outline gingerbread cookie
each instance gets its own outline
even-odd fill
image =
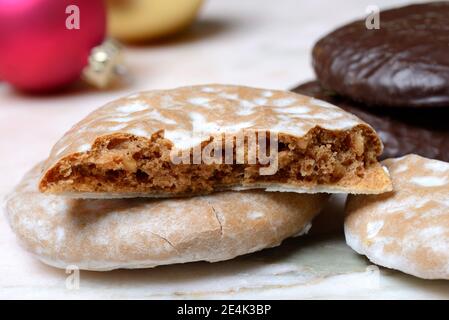
[[[11,226],[23,246],[41,260],[50,265],[61,268],[74,265],[81,269],[102,271],[120,268],[145,268],[154,266],[203,260],[212,262],[230,259],[240,255],[279,245],[286,238],[303,234],[309,230],[311,221],[326,203],[327,194],[269,193],[259,191],[225,192],[204,196],[173,199],[73,199],[65,197],[41,194],[37,188],[41,166],[36,166],[23,180],[8,198],[6,204],[6,213]]]
[[[317,42],[313,50],[313,65],[318,79],[324,87],[366,105],[401,107],[449,107],[449,56],[448,52],[449,34],[449,2],[434,2],[406,6],[380,12],[380,29],[367,29],[365,18],[346,25],[327,35]]]
[[[391,180],[376,159],[382,152],[382,143],[374,130],[360,119],[324,101],[288,92],[227,85],[205,85],[165,90],[144,92],[112,102],[94,112],[71,129],[55,146],[46,162],[39,189],[45,193],[62,194],[77,197],[105,198],[146,196],[151,197],[168,197],[210,193],[219,190],[236,190],[262,188],[269,191],[379,193],[391,190]]]
[[[345,226],[346,242],[357,252],[365,255],[375,263],[389,268],[396,269],[415,276],[427,279],[449,279],[449,163],[436,160],[431,160],[415,155],[409,155],[401,158],[385,160],[383,163],[389,168],[394,186],[394,191],[380,195],[354,196],[350,195],[347,202]]]

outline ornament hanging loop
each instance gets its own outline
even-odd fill
[[[85,81],[94,86],[101,89],[108,87],[118,78],[126,73],[126,68],[124,64],[123,50],[121,44],[112,39],[106,39],[102,44],[93,48],[89,57],[88,64],[84,69],[82,74]]]

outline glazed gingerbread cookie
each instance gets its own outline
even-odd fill
[[[449,279],[449,163],[436,160],[427,159],[416,155],[409,155],[401,158],[384,160],[384,164],[389,168],[394,186],[394,191],[380,195],[350,195],[347,202],[345,226],[346,242],[357,252],[365,255],[375,263],[389,268],[396,269],[415,276],[427,279]]]
[[[73,127],[54,147],[45,164],[39,190],[46,193],[69,195],[75,197],[116,198],[143,196],[148,197],[186,196],[230,189],[235,190],[260,188],[269,191],[286,191],[306,193],[326,192],[379,193],[391,190],[391,180],[377,160],[383,149],[381,141],[373,128],[358,118],[327,102],[289,92],[228,85],[205,85],[173,89],[143,92],[112,102],[97,110]]]

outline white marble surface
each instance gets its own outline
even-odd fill
[[[57,95],[27,96],[15,92],[5,85],[0,83],[0,148],[2,152],[0,190],[1,199],[32,165],[46,157],[52,145],[71,125],[102,104],[121,95],[141,90],[211,82],[244,84],[256,86],[287,89],[300,82],[313,78],[310,62],[310,49],[319,37],[342,23],[363,16],[368,5],[375,4],[382,7],[409,2],[396,0],[347,0],[343,1],[327,0],[208,0],[198,22],[187,34],[169,42],[125,48],[131,75],[128,85],[115,90],[100,92],[79,86]],[[2,214],[0,218],[0,298],[250,298],[449,298],[449,282],[420,280],[397,272],[373,268],[367,260],[351,251],[344,243],[342,235],[338,232],[330,235],[317,235],[289,240],[280,247],[217,264],[199,263],[171,266],[145,270],[122,270],[104,273],[82,272],[79,291],[66,289],[66,272],[48,267],[35,260],[19,247]],[[328,206],[329,215],[321,218],[321,230],[332,229],[331,219],[338,225],[341,203],[341,199]]]

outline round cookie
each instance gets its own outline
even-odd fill
[[[216,191],[252,189],[305,193],[327,192],[332,193],[380,193],[392,190],[391,181],[377,159],[383,148],[382,142],[373,128],[355,116],[326,102],[287,91],[264,89],[234,85],[208,84],[142,92],[110,102],[96,110],[71,128],[55,145],[45,163],[39,187],[42,192],[81,198],[172,197],[208,194]]]
[[[313,65],[320,83],[326,88],[368,105],[422,107],[449,107],[449,56],[448,52],[449,34],[449,2],[433,2],[432,3],[418,4],[397,8],[380,12],[380,29],[367,29],[365,19],[348,24],[332,32],[318,41],[313,50]]]
[[[267,193],[259,191],[225,192],[199,197],[157,200],[145,198],[135,199],[84,200],[41,194],[37,188],[41,166],[37,166],[28,173],[6,201],[6,211],[9,222],[22,245],[43,262],[56,267],[65,268],[69,265],[77,265],[80,269],[101,271],[122,268],[145,268],[154,266],[203,260],[212,262],[230,259],[240,255],[279,245],[286,238],[303,234],[309,230],[311,221],[326,203],[327,195],[321,194],[312,195],[292,193]]]
[[[429,159],[414,155],[409,155],[401,158],[384,160],[384,164],[388,167],[393,181],[395,191],[377,196],[349,196],[346,208],[345,231],[346,240],[349,246],[359,253],[367,256],[372,262],[389,268],[396,269],[421,278],[430,279],[449,279],[449,163]]]
[[[399,157],[413,153],[429,158],[445,161],[449,161],[449,127],[446,122],[449,117],[449,108],[427,108],[423,109],[415,108],[366,108],[362,105],[346,98],[342,97],[322,88],[318,81],[313,81],[302,84],[291,91],[327,101],[355,115],[370,124],[377,132],[381,138],[384,145],[384,151],[380,158],[382,159]]]

